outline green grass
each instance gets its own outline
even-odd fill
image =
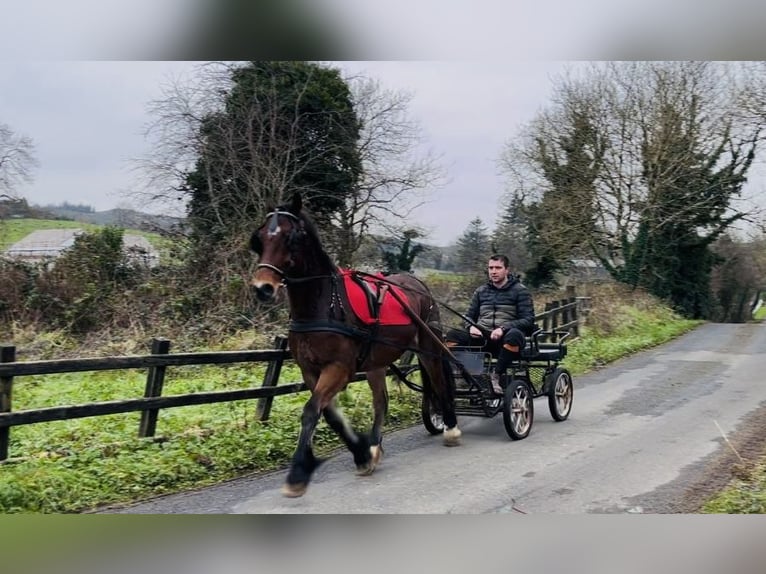
[[[739,474],[745,475],[736,479],[724,490],[705,504],[701,510],[702,513],[751,514],[766,514],[766,459]]]
[[[608,335],[602,335],[584,327],[578,340],[573,341],[568,347],[568,354],[563,364],[575,375],[584,373],[634,353],[666,342],[700,325],[702,321],[682,319],[670,310],[662,307],[654,307],[641,310],[622,306],[618,311],[620,316],[614,322],[620,326]]]
[[[25,219],[11,219],[0,221],[0,250],[4,250],[34,231],[49,229],[82,229],[90,231],[100,228],[98,226],[77,221],[55,220]]]
[[[31,219],[23,218],[21,219],[9,219],[0,221],[0,251],[3,251],[32,232],[37,230],[58,229],[82,229],[86,231],[94,231],[102,228],[103,226],[78,221]],[[126,229],[125,232],[131,234],[145,236],[154,246],[159,248],[163,247],[163,238],[157,234],[131,229]]]
[[[756,320],[761,321],[765,319],[766,319],[766,305],[762,305],[756,312],[753,317]]]
[[[11,432],[11,460],[0,467],[0,513],[34,512],[42,513],[83,511],[104,504],[124,502],[207,485],[255,471],[265,471],[283,466],[293,452],[300,423],[300,412],[308,397],[306,393],[275,398],[269,422],[261,422],[255,419],[255,401],[243,401],[165,409],[160,412],[156,437],[141,439],[136,436],[141,413],[130,413],[14,427]],[[142,397],[146,373],[135,371],[107,371],[103,372],[20,377],[14,383],[14,410]],[[163,395],[226,389],[248,388],[259,384],[265,367],[260,366],[177,367],[169,372]],[[366,428],[371,421],[370,393],[366,383],[351,384],[339,397],[339,403],[356,428]],[[391,407],[388,429],[411,422],[419,412],[419,398],[396,383],[390,383]],[[315,434],[317,454],[327,453],[341,446],[336,436],[323,423]],[[288,382],[301,380],[293,366],[283,371],[282,381]]]
[[[285,465],[294,450],[300,415],[307,393],[275,397],[270,420],[262,423],[255,418],[256,401],[246,401],[165,409],[160,412],[156,439],[137,439],[140,412],[21,426],[11,428],[11,461],[0,466],[0,513],[34,513],[79,512],[105,504],[123,503],[212,484],[249,473],[271,470]],[[684,321],[665,309],[636,310],[622,307],[624,328],[607,336],[585,330],[580,339],[571,343],[565,365],[576,375],[623,356],[663,342],[694,327],[700,322]],[[146,373],[138,371],[109,371],[103,372],[21,377],[14,381],[14,410],[140,397],[143,393]],[[245,388],[260,385],[265,365],[230,365],[169,368],[163,394],[169,395],[210,390]],[[389,382],[390,412],[385,431],[420,423],[420,395],[397,383]],[[371,422],[371,397],[366,383],[353,383],[339,396],[339,403],[355,428],[368,429]],[[339,440],[322,421],[315,436],[316,451],[321,455],[341,447]],[[284,383],[301,380],[294,366],[284,368],[281,379]]]

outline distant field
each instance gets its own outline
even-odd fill
[[[0,220],[0,251],[3,251],[32,232],[37,230],[56,229],[83,229],[87,231],[97,230],[103,226],[83,222],[62,220],[19,219]],[[130,229],[125,229],[126,233],[144,236],[156,247],[160,247],[161,239],[159,235],[142,231]]]

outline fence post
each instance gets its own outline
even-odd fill
[[[13,376],[0,377],[0,413],[10,413],[12,405],[12,394]],[[0,430],[0,461],[8,459],[9,449],[10,427],[2,427]],[[16,350],[15,346],[2,346],[0,349],[0,363],[11,363],[16,361]]]
[[[571,319],[574,323],[571,331],[574,338],[579,337],[579,328],[578,299],[575,297],[571,297],[568,302],[571,306]]]
[[[147,377],[144,396],[146,398],[161,396],[163,388],[166,368],[163,364],[158,366],[149,367]],[[159,409],[150,409],[142,411],[139,429],[138,436],[142,438],[147,437],[153,437],[155,433]],[[170,347],[170,341],[166,339],[153,338],[151,345],[151,354],[168,354]]]
[[[550,331],[551,321],[551,316],[548,311],[551,311],[552,307],[550,302],[547,302],[544,307],[543,326],[543,331]]]
[[[274,387],[278,384],[279,378],[284,360],[284,354],[268,364],[261,387],[263,388],[270,387]],[[256,408],[256,416],[258,420],[263,421],[268,420],[274,397],[264,397],[259,399]],[[274,340],[274,348],[283,351],[287,350],[288,338],[281,336],[276,336]]]
[[[550,303],[551,317],[551,324],[550,326],[551,330],[555,330],[558,327],[559,323],[558,319],[561,312],[559,308],[560,306],[560,301],[554,301]]]
[[[568,299],[563,299],[565,300],[560,301],[561,307],[562,307],[561,312],[562,321],[561,322],[562,326],[567,324],[571,322],[569,308],[567,307]],[[571,332],[571,328],[569,325],[566,330]]]

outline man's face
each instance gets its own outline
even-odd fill
[[[507,278],[509,273],[509,269],[505,267],[502,261],[496,260],[489,260],[488,265],[488,273],[490,280],[494,283],[499,284],[504,283]]]

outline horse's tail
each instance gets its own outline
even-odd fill
[[[453,366],[444,346],[440,353],[440,362],[442,373],[442,378],[444,385],[444,390],[445,396],[449,402],[454,401],[455,380]],[[440,322],[432,320],[428,322],[429,329],[444,343],[443,329]]]
[[[456,383],[454,373],[453,366],[448,357],[445,354],[442,358],[442,368],[446,393],[448,401],[454,401],[455,387]]]
[[[421,383],[422,390],[423,394],[429,397],[433,396],[433,386],[431,378],[428,371],[424,366],[420,358],[418,356],[418,366],[420,375]]]

